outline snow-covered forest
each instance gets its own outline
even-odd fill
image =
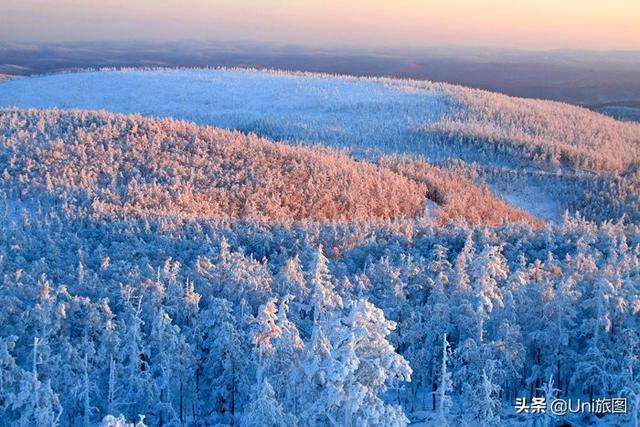
[[[0,112],[0,131],[5,136],[1,142],[4,154],[0,159],[1,181],[9,199],[44,201],[42,197],[56,199],[70,209],[95,216],[137,217],[162,215],[184,218],[235,218],[278,221],[302,219],[356,221],[421,216],[430,198],[439,207],[433,213],[440,224],[463,219],[469,223],[500,224],[504,222],[535,222],[531,216],[510,206],[486,189],[445,169],[432,166],[424,162],[395,157],[384,157],[377,162],[357,161],[336,150],[293,147],[242,134],[170,120],[155,120],[103,113],[5,110]]]
[[[399,426],[417,423],[436,426],[553,425],[566,421],[579,425],[634,425],[640,414],[640,126],[561,104],[517,99],[452,86],[421,82],[236,71],[171,71],[74,73],[0,83],[0,105],[24,108],[102,109],[139,115],[79,111],[3,109],[0,118],[0,425],[96,425],[116,418],[153,425],[332,426]],[[72,90],[90,93],[94,84],[124,92],[137,77],[150,86],[172,82],[168,92],[188,88],[195,79],[225,90],[217,99],[214,91],[164,104],[143,106],[144,97],[131,102],[132,111],[122,111],[109,97],[82,98],[70,93],[68,102],[58,98],[72,83],[84,82]],[[628,415],[571,414],[556,418],[550,413],[514,413],[515,400],[542,397],[579,399],[628,397]],[[236,96],[244,95],[243,74],[259,94],[243,116]],[[144,72],[161,79],[145,80]],[[187,77],[180,87],[179,72]]]
[[[352,157],[377,160],[380,156],[399,155],[420,156],[433,165],[470,169],[471,178],[478,178],[512,203],[539,218],[559,222],[566,209],[597,221],[624,217],[640,222],[640,208],[637,165],[640,160],[638,144],[640,124],[620,121],[585,109],[556,102],[523,99],[441,83],[383,78],[362,78],[305,73],[227,69],[209,70],[130,69],[54,74],[9,81],[0,84],[0,107],[97,110],[178,119],[259,136],[296,145],[317,145],[348,150]]]
[[[548,231],[510,225],[498,228],[435,227],[411,221],[380,225],[317,225],[282,226],[201,221],[177,226],[170,220],[154,219],[120,222],[72,221],[60,215],[24,215],[2,233],[2,409],[4,423],[75,425],[96,422],[107,414],[124,414],[131,420],[144,413],[149,424],[238,423],[245,425],[313,425],[335,424],[403,425],[417,413],[434,410],[452,424],[491,425],[500,419],[503,408],[508,410],[517,396],[530,397],[552,381],[560,396],[609,396],[640,392],[638,378],[640,233],[637,225],[609,224],[598,226],[576,218]]]

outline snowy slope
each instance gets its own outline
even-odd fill
[[[99,110],[187,120],[198,124],[255,133],[261,136],[294,144],[318,144],[350,150],[354,156],[377,157],[381,154],[406,154],[423,156],[432,163],[444,163],[455,160],[491,169],[497,167],[519,174],[523,169],[529,171],[518,178],[519,183],[504,186],[504,180],[491,175],[483,177],[490,186],[512,204],[546,220],[559,220],[564,209],[584,211],[583,203],[591,203],[592,197],[570,187],[559,193],[556,181],[545,181],[528,184],[527,173],[562,168],[566,177],[602,170],[618,173],[640,156],[637,143],[640,127],[615,121],[590,111],[558,103],[512,98],[497,94],[443,84],[379,78],[361,78],[272,71],[199,69],[185,70],[109,70],[49,75],[3,82],[0,86],[0,107]],[[566,202],[575,196],[588,201]]]
[[[419,129],[442,118],[452,108],[448,98],[438,90],[438,85],[425,84],[421,87],[390,79],[367,79],[305,74],[293,74],[244,70],[127,70],[56,74],[6,82],[0,85],[0,107],[81,109],[86,110],[103,109],[109,111],[188,120],[200,124],[253,133],[272,139],[304,144],[319,144],[348,149],[356,155],[390,153],[423,155],[432,161],[462,158],[467,161],[479,160],[472,149],[433,144],[430,138],[420,133]]]
[[[153,71],[106,71],[52,75],[8,82],[0,86],[0,107],[81,109],[86,110],[102,109],[122,113],[137,113],[147,116],[169,117],[222,128],[256,133],[269,138],[294,142],[301,141],[355,149],[382,148],[387,152],[418,151],[420,147],[410,147],[411,135],[418,127],[439,117],[444,107],[443,96],[430,90],[410,91],[373,80],[336,78],[225,70],[157,70]]]

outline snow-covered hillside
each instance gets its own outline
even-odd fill
[[[100,110],[188,120],[198,124],[255,133],[261,136],[294,144],[316,144],[347,149],[355,156],[376,159],[383,154],[420,155],[436,165],[462,161],[477,172],[476,176],[516,206],[546,220],[559,221],[564,210],[579,211],[593,219],[618,219],[622,214],[633,215],[636,200],[623,189],[637,186],[637,180],[628,181],[628,173],[640,160],[640,125],[619,122],[587,110],[558,103],[521,99],[443,84],[378,78],[362,78],[270,71],[234,70],[109,70],[48,75],[0,83],[0,107]],[[532,198],[517,189],[530,186],[532,174],[546,177],[549,170],[562,173],[551,179],[538,179],[529,187],[539,189]],[[609,216],[603,204],[622,206]],[[496,169],[509,171],[506,189],[504,174],[496,175]],[[603,178],[593,175],[614,172],[615,178]],[[619,173],[626,173],[621,183]],[[613,194],[605,188],[616,188]]]
[[[545,166],[567,166],[587,170],[620,170],[640,157],[637,145],[640,134],[640,126],[616,121],[585,109],[554,102],[520,99],[472,89],[428,82],[379,78],[361,78],[302,73],[244,70],[175,70],[162,69],[84,72],[48,75],[6,82],[0,86],[0,107],[100,110],[188,120],[198,124],[256,133],[269,138],[297,143],[320,144],[346,148],[359,152],[369,150],[424,155],[434,162],[454,158],[496,165],[510,159],[522,167],[524,161],[534,161]],[[446,140],[442,137],[459,137],[467,142]]]
[[[26,108],[50,108],[96,110],[103,109],[108,111],[187,120],[198,124],[255,133],[272,139],[313,144],[317,143],[357,150],[380,149],[395,152],[421,149],[410,145],[412,134],[422,125],[438,118],[447,104],[436,90],[404,90],[379,81],[362,79],[236,70],[162,70],[136,71],[130,70],[56,74],[7,83],[0,87],[0,106]]]
[[[127,218],[166,217],[189,219],[237,219],[279,222],[308,220],[369,222],[423,216],[428,199],[433,202],[428,216],[435,224],[464,223],[472,225],[500,225],[506,223],[537,224],[530,215],[512,208],[482,187],[453,172],[419,161],[382,156],[378,162],[357,161],[337,150],[291,146],[250,135],[168,119],[156,119],[102,112],[67,112],[59,110],[0,110],[0,172],[0,193],[5,192],[9,201],[20,206],[34,199],[49,199],[49,207],[66,201],[68,207],[82,216]]]

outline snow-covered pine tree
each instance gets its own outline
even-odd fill
[[[41,427],[58,425],[63,409],[59,401],[58,395],[52,390],[50,379],[43,382],[39,379],[38,365],[39,365],[38,349],[40,342],[39,338],[35,337],[33,341],[33,349],[32,372],[24,374],[19,386],[18,390],[11,402],[12,410],[17,416],[15,423],[20,426],[36,426]]]
[[[278,323],[276,299],[272,298],[260,307],[255,322],[252,341],[254,345],[256,373],[257,380],[256,383],[259,387],[261,385],[266,373],[270,366],[272,361],[272,357],[276,347],[274,341],[280,337],[282,333]]]
[[[384,318],[383,312],[367,301],[362,300],[351,303],[346,314],[337,321],[328,321],[328,327],[322,328],[318,322],[315,327],[320,329],[312,334],[312,341],[308,344],[302,364],[303,384],[302,422],[306,424],[329,423],[344,425],[376,425],[382,423],[386,425],[406,425],[408,421],[401,407],[387,403],[382,396],[391,387],[396,387],[402,382],[411,380],[411,369],[405,359],[397,353],[386,337],[395,329],[395,323]],[[342,316],[338,311],[335,316]]]
[[[136,298],[131,287],[122,287],[124,310],[117,328],[121,331],[121,354],[119,358],[122,362],[122,374],[116,386],[122,393],[122,405],[126,410],[129,419],[135,419],[140,415],[145,415],[149,409],[152,402],[156,401],[157,398],[149,366],[149,354],[142,328],[143,322],[140,316],[141,312],[141,303],[140,298]]]
[[[308,274],[308,281],[312,290],[312,300],[313,320],[314,324],[324,320],[329,316],[333,310],[342,308],[343,304],[342,299],[335,291],[332,277],[329,268],[329,262],[324,254],[321,246],[314,252]]]
[[[499,425],[500,419],[501,404],[499,392],[501,388],[494,382],[495,368],[495,362],[489,360],[473,381],[475,382],[464,385],[468,389],[464,394],[467,403],[466,408],[466,413],[463,417],[469,425],[477,425],[482,427]]]
[[[448,366],[450,351],[449,344],[447,340],[446,334],[442,334],[441,362],[439,376],[439,381],[437,390],[438,398],[437,406],[438,422],[443,426],[447,426],[449,413],[452,404],[452,400],[450,395],[453,390],[453,384]]]
[[[100,309],[102,321],[102,331],[99,340],[99,346],[97,350],[97,359],[103,362],[98,366],[100,381],[98,389],[100,393],[101,409],[103,413],[110,414],[116,413],[117,408],[122,403],[117,382],[117,378],[122,371],[122,366],[121,342],[117,327],[118,323],[116,317],[109,304],[109,300],[105,298],[100,302]]]
[[[249,393],[249,385],[255,380],[255,371],[250,362],[251,350],[249,340],[238,326],[231,303],[225,299],[217,298],[209,301],[208,306],[202,311],[203,333],[202,352],[202,367],[196,372],[196,382],[201,408],[198,412],[198,417],[213,422],[233,422]]]
[[[175,424],[179,422],[178,398],[179,394],[180,379],[187,376],[182,372],[190,368],[182,365],[183,360],[182,356],[186,350],[187,346],[177,326],[173,324],[171,319],[162,307],[158,307],[151,325],[151,329],[148,339],[149,352],[150,356],[149,367],[157,400],[151,403],[150,412],[146,417],[150,417],[153,413],[156,422],[160,425],[167,423]]]
[[[490,315],[495,306],[503,306],[502,295],[500,288],[499,281],[506,279],[508,275],[508,269],[506,265],[506,261],[500,252],[501,248],[497,246],[487,246],[483,250],[473,261],[471,267],[471,284],[473,291],[472,302],[475,314],[475,322],[477,326],[477,331],[475,338],[479,344],[484,341],[485,323],[490,317]]]
[[[26,374],[17,364],[13,354],[18,337],[14,336],[0,338],[0,415],[4,420],[12,420],[11,407],[19,386],[21,378]]]
[[[248,427],[294,427],[298,424],[296,417],[286,412],[283,407],[278,401],[275,393],[268,380],[264,379],[261,383],[257,397],[248,404],[246,409],[243,414],[241,424]]]
[[[289,305],[294,296],[288,295],[283,298],[278,306],[276,327],[280,330],[280,336],[274,340],[275,348],[268,374],[270,384],[272,384],[277,396],[284,405],[290,408],[296,406],[299,398],[295,384],[296,369],[301,364],[302,351],[304,345],[296,325],[288,319]]]

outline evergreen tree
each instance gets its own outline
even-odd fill
[[[449,344],[446,337],[446,334],[443,334],[442,345],[441,363],[439,377],[439,383],[437,391],[438,397],[438,404],[437,408],[439,423],[443,426],[448,426],[448,419],[449,411],[452,405],[451,395],[453,384],[448,367],[448,361],[450,353]]]
[[[149,354],[142,328],[143,322],[140,316],[141,310],[141,301],[135,298],[132,289],[125,287],[123,291],[123,299],[124,309],[122,318],[119,325],[121,332],[121,343],[122,376],[117,387],[121,390],[123,405],[129,415],[128,419],[136,419],[138,415],[146,414],[150,407],[151,403],[157,400],[149,365]]]
[[[248,395],[249,382],[253,380],[253,371],[249,364],[250,347],[241,330],[236,326],[237,321],[233,313],[231,304],[225,299],[213,299],[202,313],[202,320],[204,326],[202,368],[198,376],[203,378],[197,382],[202,391],[199,395],[203,403],[200,412],[201,417],[213,415],[225,422],[232,422],[242,405],[244,398]]]
[[[297,421],[295,417],[285,412],[281,404],[277,401],[274,390],[265,378],[260,386],[258,395],[252,401],[248,406],[243,415],[242,420],[242,425],[260,427],[258,426],[281,427],[297,426]]]
[[[385,319],[382,311],[366,301],[353,302],[347,314],[339,321],[331,322],[323,328],[321,324],[315,324],[319,331],[314,332],[303,362],[304,389],[302,395],[306,397],[302,421],[308,424],[325,423],[337,423],[343,425],[377,424],[384,423],[388,425],[407,425],[408,420],[400,407],[386,403],[381,396],[389,387],[395,387],[404,381],[410,381],[411,369],[405,359],[397,353],[386,337],[395,329],[395,323]]]
[[[18,416],[15,422],[20,426],[57,426],[63,410],[57,394],[52,390],[50,381],[42,382],[39,378],[39,374],[38,370],[39,360],[38,349],[41,342],[37,336],[33,342],[33,353],[32,372],[24,374],[16,394],[12,400],[12,409]]]

